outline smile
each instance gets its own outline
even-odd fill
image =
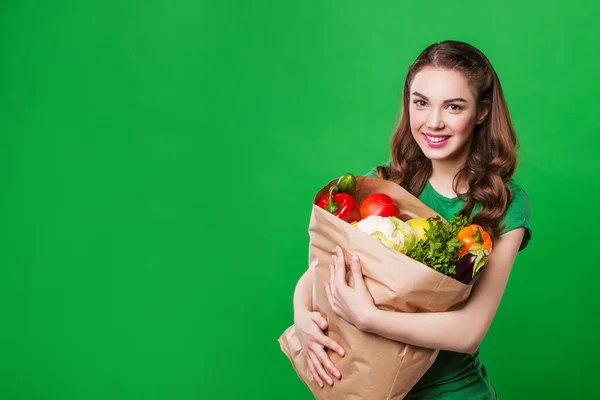
[[[423,134],[427,143],[430,147],[438,148],[446,144],[451,137],[452,136],[434,135]]]

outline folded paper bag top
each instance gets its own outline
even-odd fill
[[[293,326],[289,327],[279,338],[280,345],[299,377],[312,392],[317,400],[363,399],[368,400],[388,399],[402,400],[435,360],[439,350],[422,348],[387,339],[370,333],[362,332],[335,314],[328,303],[323,284],[329,280],[329,265],[337,244],[348,254],[357,254],[360,259],[366,284],[377,306],[382,309],[406,312],[427,312],[446,311],[462,307],[469,295],[472,287],[462,283],[385,246],[375,239],[317,206],[313,203],[309,227],[309,268],[313,284],[313,309],[325,315],[329,323],[327,334],[347,351],[343,358],[327,348],[327,353],[342,375],[342,380],[336,380],[333,387],[320,388],[311,374]],[[386,193],[395,200],[401,211],[401,219],[436,216],[437,214],[414,196],[393,182],[371,177],[358,177],[354,196],[359,203],[369,193]],[[315,197],[315,201],[328,191],[334,180],[320,190]]]

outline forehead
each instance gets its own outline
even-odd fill
[[[426,67],[417,73],[413,79],[409,93],[418,92],[431,100],[437,100],[441,101],[452,98],[460,97],[464,98],[468,101],[474,101],[474,97],[469,87],[467,78],[462,73],[453,70],[430,67]]]

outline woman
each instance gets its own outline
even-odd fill
[[[517,253],[525,248],[531,236],[529,200],[525,192],[512,178],[516,168],[516,137],[499,80],[489,61],[480,51],[463,42],[446,41],[426,48],[409,69],[404,85],[402,115],[391,141],[391,164],[375,167],[367,175],[395,181],[448,220],[456,213],[461,213],[493,235],[494,246],[486,267],[474,287],[466,305],[460,310],[438,313],[407,313],[383,311],[377,308],[362,280],[359,260],[354,256],[349,262],[357,282],[353,289],[346,284],[344,273],[346,262],[340,249],[332,256],[331,277],[325,288],[333,310],[344,319],[362,330],[412,345],[441,350],[436,361],[411,391],[411,400],[430,399],[496,399],[496,393],[480,360],[478,348],[492,321],[501,300]],[[334,377],[341,380],[341,375],[325,352],[325,347],[344,355],[344,349],[322,332],[328,325],[323,315],[311,311],[311,277],[306,272],[299,281],[294,294],[294,324],[313,375],[320,386],[334,384]]]

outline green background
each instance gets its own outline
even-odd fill
[[[482,358],[502,399],[594,398],[597,381],[595,370],[599,349],[596,228],[600,223],[597,207],[600,169],[598,159],[598,8],[574,2],[454,2],[194,1],[190,0],[30,1],[3,0],[0,4],[0,89],[1,259],[0,399],[311,399],[276,340],[291,323],[293,286],[307,267],[308,221],[314,191],[346,171],[361,174],[388,158],[390,136],[398,117],[403,80],[408,66],[427,45],[445,39],[465,40],[481,49],[491,60],[500,76],[520,140],[520,164],[516,178],[529,194],[532,205],[533,241],[519,256],[499,311],[482,346]]]

